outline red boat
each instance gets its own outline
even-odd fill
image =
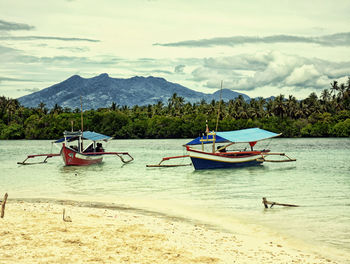
[[[107,141],[111,139],[111,137],[101,134],[95,132],[87,131],[82,132],[80,131],[72,132],[64,131],[64,138],[58,140],[52,143],[58,144],[62,143],[61,150],[59,154],[46,154],[30,155],[22,162],[18,162],[18,164],[27,165],[36,163],[30,163],[26,162],[29,158],[45,157],[44,161],[38,163],[46,163],[48,158],[58,156],[62,156],[64,162],[66,166],[83,166],[101,163],[104,155],[114,155],[119,157],[123,163],[128,163],[132,161],[133,157],[127,152],[105,152],[102,143]],[[84,146],[85,142],[89,142],[88,144]],[[126,160],[123,158],[127,156]]]

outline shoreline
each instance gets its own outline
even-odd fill
[[[88,202],[68,200],[40,199],[9,199],[6,205],[5,217],[0,220],[1,226],[0,233],[2,238],[0,246],[4,253],[0,258],[1,263],[51,262],[58,263],[78,262],[107,263],[111,262],[122,263],[346,263],[346,256],[340,257],[327,251],[327,248],[311,248],[302,244],[292,243],[281,236],[272,235],[262,230],[253,230],[247,225],[238,226],[236,232],[229,232],[198,221],[135,208],[97,202]],[[65,222],[62,218],[63,209],[73,222]]]

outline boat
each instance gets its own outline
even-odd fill
[[[260,165],[264,162],[284,162],[297,161],[289,157],[284,153],[273,153],[266,149],[260,150],[254,150],[254,146],[260,141],[280,136],[281,134],[274,133],[269,131],[258,128],[249,128],[240,130],[220,132],[210,132],[205,136],[199,137],[189,142],[185,145],[195,170],[225,168],[232,168],[252,166]],[[250,144],[243,149],[228,150],[230,146],[234,146],[241,143]],[[267,159],[267,157],[272,155],[283,156],[283,159]],[[210,144],[210,151],[204,149],[206,144]],[[201,149],[195,149],[195,145],[201,145]]]
[[[162,163],[169,160],[189,157],[195,170],[230,168],[236,168],[260,165],[265,162],[291,162],[297,160],[291,158],[284,153],[272,153],[269,149],[258,150],[254,150],[254,146],[260,141],[270,139],[282,135],[258,128],[249,128],[234,131],[216,132],[207,130],[206,134],[191,141],[184,145],[188,154],[180,156],[168,157],[163,158],[159,164],[153,165],[147,165],[147,167],[169,167],[184,166],[189,164],[167,165]],[[274,156],[272,155],[283,157],[276,159],[269,159],[268,156]],[[239,149],[236,146],[240,146],[242,144],[249,144]],[[230,150],[231,145],[237,148]]]
[[[193,165],[196,170],[210,169],[231,168],[254,166],[260,165],[264,162],[286,162],[297,161],[289,157],[284,153],[271,153],[270,150],[254,150],[254,146],[260,141],[277,137],[282,135],[259,128],[251,128],[232,131],[216,132],[218,128],[222,98],[222,92],[223,80],[221,82],[220,98],[215,131],[209,131],[208,123],[206,120],[206,129],[205,134],[185,144],[188,155],[184,155],[164,158],[157,164],[153,165],[146,165],[146,167],[173,167]],[[192,163],[188,164],[175,164],[167,165],[162,163],[165,161],[190,157]],[[230,146],[235,145],[240,143],[248,143],[250,149],[245,148],[241,149],[229,150]],[[281,159],[270,160],[265,158],[272,155],[284,157]],[[195,145],[200,145],[201,149],[194,148]],[[209,150],[205,147],[209,144],[210,145]],[[227,144],[225,145],[216,145],[218,144]]]
[[[123,163],[128,163],[133,161],[133,157],[127,152],[107,152],[105,151],[102,143],[112,139],[111,137],[98,133],[89,131],[83,131],[85,132],[80,131],[66,131],[63,133],[64,137],[53,142],[51,142],[59,146],[61,143],[60,153],[41,154],[33,155],[28,155],[26,159],[22,162],[17,162],[18,164],[25,165],[41,163],[46,163],[49,158],[60,156],[62,157],[65,165],[68,166],[84,166],[101,163],[105,155],[114,155],[120,158]],[[45,157],[44,161],[40,162],[30,163],[26,161],[32,158],[36,158],[39,157]],[[84,143],[88,142],[88,144]]]

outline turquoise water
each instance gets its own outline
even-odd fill
[[[275,152],[285,152],[291,157],[296,158],[298,162],[282,163],[266,163],[262,166],[248,168],[196,171],[191,167],[161,168],[146,168],[145,164],[157,164],[162,157],[186,154],[182,146],[188,140],[114,140],[107,145],[108,151],[127,151],[136,158],[134,162],[124,165],[115,157],[105,157],[103,164],[86,167],[65,167],[60,157],[50,159],[47,164],[24,166],[15,163],[24,159],[27,154],[51,153],[51,141],[0,141],[0,191],[9,193],[9,198],[43,198],[97,201],[141,208],[180,217],[210,222],[219,228],[229,229],[229,224],[238,219],[246,223],[257,224],[303,240],[313,245],[330,246],[350,253],[350,139],[318,138],[306,139],[274,139],[260,143],[257,147],[268,148]],[[297,208],[276,207],[265,210],[261,202],[263,196],[272,201],[302,205]],[[177,162],[189,163],[189,159]],[[53,146],[53,150],[56,154],[58,150]]]

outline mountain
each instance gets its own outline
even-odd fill
[[[220,90],[210,94],[203,93],[195,91],[175,83],[168,82],[163,78],[151,77],[134,77],[126,79],[112,78],[104,72],[103,74],[90,78],[83,78],[78,75],[75,75],[62,82],[49,87],[34,93],[18,98],[19,102],[26,107],[37,107],[40,102],[45,103],[47,108],[53,108],[55,104],[73,109],[80,108],[80,96],[83,96],[83,101],[84,109],[94,109],[108,107],[114,102],[118,105],[125,105],[129,106],[155,104],[160,100],[166,105],[169,98],[175,93],[179,96],[183,97],[185,101],[193,103],[201,101],[203,99],[209,102],[213,99],[219,100],[220,96]],[[232,91],[228,89],[222,89],[222,100],[227,101],[242,95],[245,100],[250,99],[247,95]]]

